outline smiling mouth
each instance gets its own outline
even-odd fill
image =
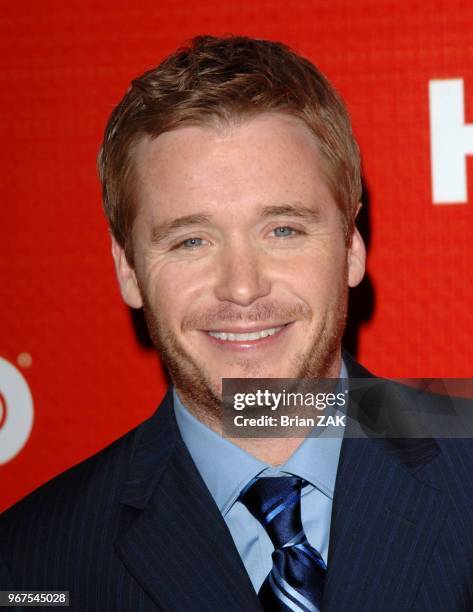
[[[286,324],[279,326],[256,331],[246,332],[235,332],[213,331],[207,331],[208,335],[218,340],[232,342],[247,342],[260,340],[276,334],[288,325]]]

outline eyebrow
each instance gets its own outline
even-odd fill
[[[300,218],[308,221],[317,222],[321,221],[321,210],[315,207],[309,207],[298,203],[296,204],[290,204],[275,206],[267,206],[262,209],[262,217],[266,218],[276,216],[290,216]]]
[[[174,232],[178,230],[192,226],[206,224],[210,222],[210,218],[208,215],[200,214],[193,214],[191,215],[183,216],[162,224],[154,226],[151,231],[151,244],[157,244]]]
[[[198,225],[210,224],[211,220],[211,216],[201,213],[179,217],[167,222],[156,225],[152,228],[150,239],[152,244],[158,244],[175,231]],[[286,204],[284,205],[277,205],[266,206],[261,209],[260,216],[263,218],[282,216],[292,216],[312,222],[319,222],[321,218],[321,213],[319,209],[305,206],[298,204]]]

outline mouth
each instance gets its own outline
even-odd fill
[[[207,330],[204,332],[211,341],[223,347],[235,349],[245,349],[268,345],[280,337],[293,323],[285,323],[269,326],[259,326],[259,328],[229,328],[218,330]]]
[[[284,327],[284,326],[273,327],[268,329],[264,329],[260,331],[248,332],[237,333],[218,331],[211,331],[207,332],[210,336],[218,339],[232,342],[247,341],[259,340],[266,337],[273,335],[279,332],[283,327]]]

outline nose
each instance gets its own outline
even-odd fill
[[[218,278],[215,288],[215,296],[222,301],[228,301],[241,306],[248,306],[258,299],[266,296],[270,293],[271,285],[262,257],[254,246],[248,243],[227,246],[218,263]]]

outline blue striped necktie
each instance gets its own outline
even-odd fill
[[[273,567],[260,588],[258,595],[265,611],[275,612],[279,611],[320,612],[326,570],[326,566],[319,552],[309,544],[302,525],[301,516],[301,487],[308,484],[299,477],[289,476],[287,477],[267,477],[255,478],[243,489],[239,499],[266,530],[274,546],[272,555]]]

